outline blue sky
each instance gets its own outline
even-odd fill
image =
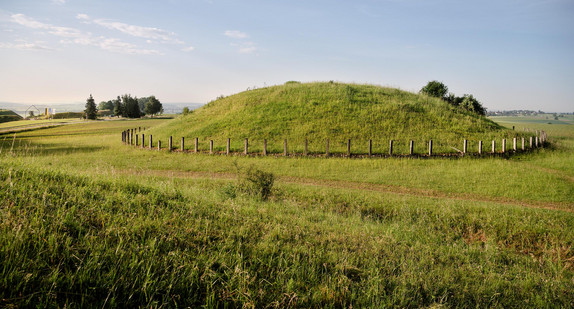
[[[184,102],[205,103],[221,95],[230,95],[250,88],[283,83],[290,80],[307,81],[334,81],[376,84],[416,92],[430,80],[443,81],[455,95],[472,94],[490,110],[521,109],[574,112],[574,0],[505,0],[489,1],[421,0],[358,0],[354,1],[292,0],[229,1],[211,0],[97,0],[1,0],[0,8],[0,102],[30,103],[35,104],[84,102],[91,93],[97,102],[128,93],[137,96],[155,95],[163,102]]]

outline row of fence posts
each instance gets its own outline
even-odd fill
[[[122,132],[122,143],[130,145],[140,146],[145,149],[145,134],[141,133],[141,145],[140,145],[138,132],[142,132],[142,126],[134,129],[129,129]],[[541,147],[547,142],[547,135],[545,131],[540,131],[539,136],[529,136],[529,149]],[[463,150],[453,148],[463,154],[468,154],[468,139],[463,140]],[[429,140],[428,145],[428,150],[427,155],[433,156],[433,140]],[[347,149],[346,153],[347,157],[351,157],[351,139],[347,139]],[[249,140],[245,137],[243,154],[248,155]],[[414,140],[409,140],[409,155],[414,155]],[[169,136],[167,151],[171,151],[174,149],[172,136]],[[284,139],[283,155],[288,157],[288,146],[287,139]],[[394,140],[389,140],[389,150],[388,155],[393,156]],[[196,137],[194,141],[194,152],[199,153],[199,139]],[[506,139],[502,139],[501,153],[505,153],[507,149]],[[526,139],[522,136],[520,149],[525,152],[526,148]],[[268,155],[267,146],[267,140],[263,139],[263,155]],[[373,156],[372,147],[372,140],[368,141],[368,156]],[[515,136],[513,139],[513,151],[518,151],[518,140]],[[483,141],[479,141],[478,146],[478,155],[483,154]],[[209,153],[214,154],[214,143],[211,139],[209,142]],[[308,156],[308,141],[306,138],[305,142],[303,155]],[[226,155],[230,155],[230,140],[228,137],[226,145]],[[180,149],[183,153],[185,149],[185,139],[181,137]],[[326,156],[330,156],[329,139],[326,139]],[[492,139],[492,144],[491,153],[496,153],[496,141]],[[150,134],[148,146],[150,150],[153,148],[153,138]],[[162,150],[161,140],[157,141],[157,150]]]

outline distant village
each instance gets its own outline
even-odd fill
[[[566,115],[570,115],[574,113],[547,113],[543,111],[539,110],[540,111],[524,110],[510,110],[508,111],[489,111],[487,112],[487,116],[540,116],[545,115],[548,117],[554,117],[557,121],[557,118],[562,117]]]

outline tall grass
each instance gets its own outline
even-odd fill
[[[0,307],[11,307],[299,307],[574,307],[574,226],[570,131],[553,135],[563,139],[552,148],[509,158],[471,159],[393,159],[253,158],[146,151],[122,145],[119,133],[127,128],[157,126],[166,120],[93,122],[0,136],[0,285]],[[236,165],[272,173],[276,182],[267,200],[238,191],[230,195],[228,189],[236,185]]]
[[[425,198],[372,194],[344,190],[301,188],[292,185],[279,188],[268,203],[245,195],[230,199],[220,194],[220,184],[207,182],[198,186],[186,180],[177,187],[162,189],[157,186],[94,180],[3,164],[1,171],[1,208],[0,257],[3,261],[1,297],[3,305],[29,306],[39,304],[71,307],[192,306],[302,307],[317,306],[349,307],[380,306],[417,307],[434,305],[508,307],[571,306],[574,295],[572,264],[573,215],[555,212],[472,202],[446,202]]]

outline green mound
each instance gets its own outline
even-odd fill
[[[21,120],[23,119],[21,116],[10,110],[2,109],[0,109],[0,123],[8,122],[13,121]]]
[[[271,148],[282,149],[284,139],[288,140],[291,149],[296,151],[302,148],[306,139],[318,152],[328,138],[335,152],[340,146],[342,152],[348,139],[352,140],[354,145],[367,145],[368,140],[373,140],[374,147],[381,147],[388,144],[388,140],[394,140],[396,145],[407,145],[409,140],[413,140],[419,145],[430,139],[436,141],[435,145],[448,149],[450,145],[460,147],[463,139],[487,140],[514,136],[514,132],[505,129],[485,117],[456,108],[439,99],[396,89],[370,85],[346,84],[329,82],[305,83],[289,82],[283,85],[247,91],[213,101],[187,115],[182,116],[149,132],[162,139],[172,135],[176,141],[181,137],[193,138],[198,137],[201,142],[212,140],[218,145],[225,145],[226,138],[231,138],[233,146],[240,148],[245,138],[249,138],[253,146],[260,145],[263,139],[267,139]]]

